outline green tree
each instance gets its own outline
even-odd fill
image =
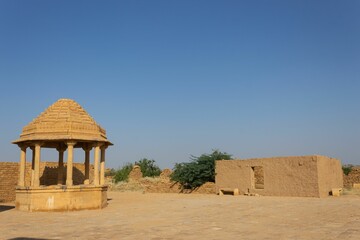
[[[212,154],[203,154],[199,157],[191,156],[191,161],[186,163],[179,163],[175,164],[174,170],[171,176],[172,180],[180,183],[183,188],[193,189],[200,186],[206,182],[215,182],[215,160],[228,160],[232,159],[232,155],[225,153],[227,152],[222,152],[218,150],[213,150]]]
[[[110,169],[105,171],[105,177],[110,176],[112,177],[115,176],[116,172],[117,171],[113,168]]]
[[[117,170],[116,171],[114,176],[114,180],[116,183],[122,181],[127,181],[128,179],[129,174],[131,171],[133,167],[133,164],[131,163],[127,163]]]
[[[161,172],[161,169],[156,165],[155,160],[144,158],[136,162],[135,163],[135,164],[140,166],[141,171],[143,175],[143,177],[152,177],[159,176]]]
[[[343,165],[342,168],[344,174],[347,175],[352,171],[353,165],[349,164],[345,165]]]

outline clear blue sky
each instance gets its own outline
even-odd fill
[[[20,152],[17,146],[10,143],[18,137],[23,127],[59,98],[72,98],[83,106],[107,131],[108,137],[115,145],[107,151],[107,166],[117,167],[144,157],[155,159],[161,167],[173,167],[175,162],[188,161],[190,155],[198,155],[218,149],[242,158],[319,154],[339,158],[344,163],[360,164],[360,1],[208,1],[133,1],[0,1],[0,79],[1,83],[0,106],[0,143],[1,161],[18,161]],[[43,160],[56,160],[56,151],[44,151]],[[75,154],[76,161],[82,162],[83,153],[79,150]]]

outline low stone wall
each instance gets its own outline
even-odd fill
[[[352,187],[354,183],[360,183],[360,166],[354,166],[348,175],[343,174],[345,175],[343,176],[344,180],[344,187],[349,188],[351,188]]]
[[[51,186],[30,187],[32,188],[30,189],[23,187],[16,189],[16,195],[15,206],[18,210],[34,212],[35,211],[70,211],[90,209],[99,209],[107,206],[107,186],[101,186],[87,185],[67,186],[53,185]]]
[[[0,202],[10,202],[15,200],[15,189],[18,181],[19,175],[19,162],[0,162]],[[57,185],[58,167],[58,162],[41,162],[40,167],[40,185]],[[85,168],[84,164],[80,163],[73,163],[73,184],[75,185],[82,184],[84,180],[84,176]],[[31,176],[31,163],[27,162],[26,166],[25,181],[26,186],[30,186]],[[90,169],[90,183],[93,179],[93,167],[91,164]],[[66,164],[64,164],[63,183],[65,183],[66,177]]]
[[[216,192],[215,183],[211,182],[208,182],[197,188],[192,190],[187,189],[183,189],[179,183],[170,180],[170,175],[172,171],[169,169],[164,169],[159,177],[147,177],[143,178],[140,169],[135,166],[131,172],[130,171],[128,182],[121,182],[110,187],[110,190],[117,191],[141,191],[145,193],[188,193],[211,194],[215,194]]]
[[[134,180],[127,182],[120,182],[111,186],[110,189],[112,191],[119,191],[123,192],[132,191],[140,191],[146,193],[170,193],[203,194],[216,194],[215,182],[208,182],[197,188],[192,190],[188,189],[182,189],[180,184],[175,182],[158,177],[151,178],[146,176],[146,178],[142,178],[134,181]]]
[[[15,200],[15,188],[17,184],[19,173],[19,163],[9,162],[0,162],[0,202],[7,202]]]

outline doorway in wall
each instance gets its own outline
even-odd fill
[[[262,166],[252,166],[251,169],[251,185],[252,189],[264,189],[264,171]]]

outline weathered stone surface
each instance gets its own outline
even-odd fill
[[[136,181],[140,180],[143,176],[143,174],[142,174],[140,166],[136,165],[134,165],[133,168],[129,174],[128,179],[130,181]]]
[[[0,162],[0,202],[5,202],[14,201],[15,199],[15,188],[17,184],[19,176],[19,163],[15,162]]]
[[[100,208],[106,205],[102,202],[104,198],[98,198],[99,191],[93,189],[102,188],[105,193],[105,202],[106,202],[105,167],[105,151],[108,146],[113,144],[107,140],[106,133],[82,107],[72,99],[60,99],[52,105],[26,126],[24,127],[19,139],[13,142],[20,147],[20,162],[17,188],[16,195],[16,208],[21,210],[34,211],[53,211]],[[41,148],[54,148],[58,153],[58,163],[56,167],[45,169],[42,177],[40,172],[41,164]],[[83,148],[85,155],[85,170],[84,179],[77,183],[73,176],[76,176],[74,165],[74,148]],[[57,176],[51,188],[42,186],[43,178],[48,179],[45,174],[55,172]],[[90,185],[90,152],[94,147],[94,172],[93,185]],[[26,158],[26,148],[32,149],[32,165],[27,167]],[[48,202],[43,200],[47,198],[50,202],[55,201],[54,207],[48,208]],[[31,181],[26,181],[26,175],[31,168]],[[64,153],[66,150],[66,165],[64,165]],[[80,185],[79,191],[75,185]],[[98,202],[94,205],[94,201]]]
[[[344,187],[349,188],[353,187],[355,183],[356,184],[360,184],[360,166],[354,166],[351,170],[348,175],[345,175],[344,173]]]
[[[88,209],[97,209],[107,207],[107,186],[98,186],[84,185],[82,186],[73,186],[69,187],[65,186],[44,186],[27,188],[25,187],[18,187],[16,191],[16,198],[15,205],[18,210],[34,212],[35,211],[70,211]]]
[[[333,188],[343,188],[343,178],[341,164],[339,160],[322,156],[302,156],[300,157],[280,157],[259,159],[239,160],[224,160],[216,161],[216,184],[217,192],[222,188],[239,188],[240,194],[251,193],[262,195],[279,196],[319,197],[327,197]],[[261,171],[256,167],[262,167]]]
[[[19,163],[15,162],[0,162],[0,202],[10,202],[15,200],[15,189],[17,185],[19,173]],[[57,184],[58,174],[58,162],[41,162],[40,167],[40,185],[48,186]],[[81,184],[84,180],[85,176],[85,169],[84,164],[78,163],[73,163],[73,180],[75,185]],[[31,163],[27,163],[26,166],[25,180],[26,186],[30,186],[31,174]],[[90,165],[90,183],[94,182],[93,181],[94,169],[93,165]],[[65,183],[66,175],[66,164],[65,162],[63,172],[63,180]]]
[[[342,193],[342,188],[333,188],[331,192],[332,192],[332,196],[337,197],[339,197]]]
[[[215,194],[216,192],[216,186],[214,182],[207,182],[205,183],[199,187],[194,190],[193,193],[208,194]]]
[[[160,175],[160,178],[165,180],[169,180],[170,178],[170,174],[171,176],[172,170],[167,168],[165,169],[163,169]]]
[[[136,175],[136,180],[129,180],[129,182],[121,182],[113,185],[111,190],[124,192],[129,191],[143,192],[152,193],[186,193],[215,194],[215,183],[211,182],[208,182],[197,188],[193,190],[187,189],[183,189],[179,183],[171,181],[170,178],[164,175],[160,177],[150,177],[140,178],[138,174],[133,174]],[[169,171],[164,171],[167,172]]]
[[[40,140],[83,140],[106,142],[109,142],[106,137],[106,131],[99,125],[95,121],[78,103],[70,99],[60,99],[53,104],[37,117],[26,126],[24,127],[19,139],[13,142],[18,143],[27,141]]]
[[[139,181],[144,188],[145,193],[146,192],[153,193],[177,193],[181,192],[181,188],[179,184],[175,182],[171,182],[169,178],[162,178],[156,177],[158,178],[143,178]]]

